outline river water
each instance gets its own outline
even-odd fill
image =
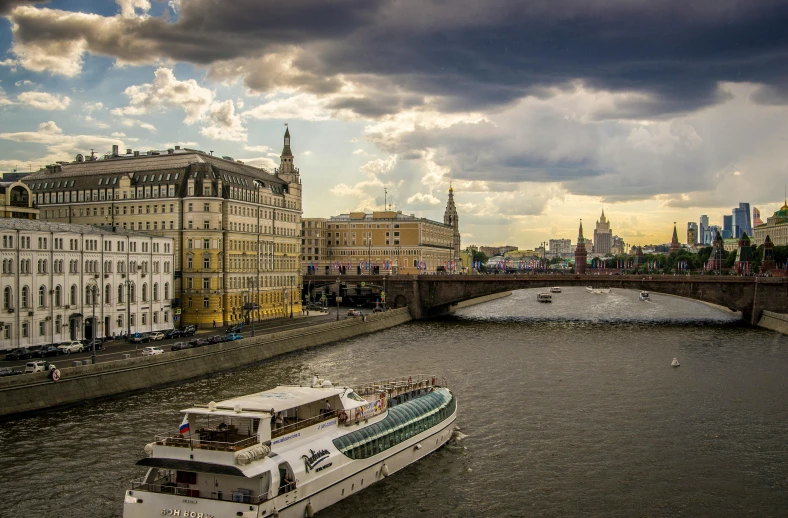
[[[462,310],[448,319],[408,324],[379,333],[291,355],[229,373],[109,401],[91,402],[71,409],[0,424],[0,516],[120,517],[124,487],[142,472],[134,465],[155,433],[174,429],[180,422],[177,411],[195,402],[218,400],[298,381],[299,372],[316,372],[340,385],[419,372],[445,376],[458,399],[460,433],[448,446],[403,471],[318,514],[323,517],[482,516],[785,516],[788,511],[788,403],[788,336],[740,325],[732,314],[686,299],[655,295],[650,302],[640,302],[636,291],[615,290],[607,295],[586,293],[582,288],[566,288],[549,304],[537,304],[534,290],[521,290],[509,297]],[[674,356],[682,363],[678,369],[669,366]]]

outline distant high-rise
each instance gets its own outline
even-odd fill
[[[549,251],[554,254],[567,254],[571,253],[571,241],[568,239],[549,239]]]
[[[698,230],[698,235],[699,241],[703,244],[710,244],[713,240],[713,238],[710,234],[707,239],[707,230],[709,226],[709,219],[707,215],[700,215],[700,222]]]
[[[739,207],[732,210],[733,224],[732,231],[733,235],[730,237],[738,238],[742,236],[742,234],[746,233],[751,236],[752,232],[752,227],[751,222],[750,207],[749,203],[740,202]]]
[[[757,207],[753,207],[752,212],[752,226],[754,227],[759,226],[763,224],[763,222],[760,217],[760,211]]]
[[[727,239],[733,237],[733,215],[723,215],[723,227],[721,235],[722,239]]]
[[[695,245],[698,241],[698,224],[694,222],[688,222],[687,227],[687,244],[691,246]]]
[[[604,214],[604,210],[602,210],[601,218],[597,221],[594,233],[594,239],[593,252],[597,254],[607,254],[611,252],[612,244],[612,231],[609,223]]]

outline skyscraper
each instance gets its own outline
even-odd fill
[[[739,207],[732,210],[733,222],[733,229],[732,227],[733,235],[730,237],[739,238],[744,233],[748,233],[748,236],[752,235],[752,227],[751,222],[750,207],[749,203],[740,202]]]
[[[593,251],[598,254],[606,254],[611,252],[612,242],[612,231],[609,223],[604,214],[604,210],[602,210],[601,218],[597,221],[593,240],[594,240]]]
[[[709,236],[707,240],[707,230],[709,226],[709,219],[707,215],[700,215],[700,222],[698,230],[698,236],[700,243],[705,244],[710,244],[714,238]]]
[[[725,239],[733,237],[733,215],[723,215],[723,228],[721,236],[724,240]],[[715,237],[711,238],[715,240]]]
[[[752,226],[755,227],[763,224],[763,222],[760,217],[760,211],[757,207],[753,207],[752,212]]]

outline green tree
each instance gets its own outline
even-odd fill
[[[478,261],[481,266],[480,271],[486,272],[486,262],[489,260],[487,255],[480,251],[474,251],[471,259],[475,262]]]

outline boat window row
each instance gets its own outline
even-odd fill
[[[334,445],[345,455],[352,459],[365,459],[382,452],[419,434],[433,427],[450,417],[456,409],[456,401],[447,389],[437,389],[431,393],[391,408],[387,417],[380,421],[333,440]]]

